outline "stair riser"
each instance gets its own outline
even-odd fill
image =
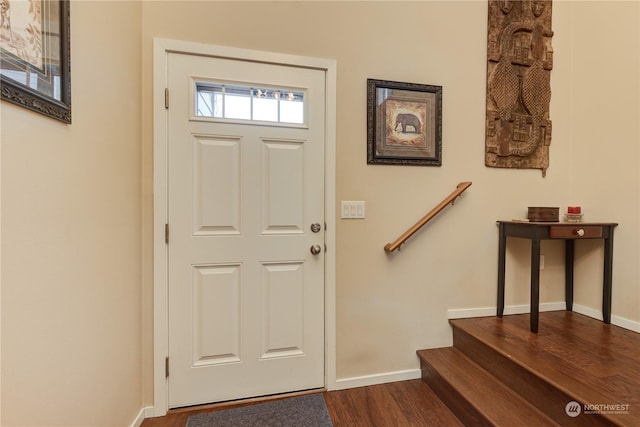
[[[493,424],[484,418],[480,412],[451,386],[431,365],[422,360],[421,361],[422,380],[429,386],[451,411],[464,425],[469,426],[487,427]]]
[[[461,351],[494,376],[548,416],[563,426],[589,427],[594,426],[610,426],[615,425],[608,420],[598,415],[580,416],[576,418],[569,417],[565,410],[567,404],[577,399],[560,390],[498,352],[487,346],[472,336],[459,329],[454,327],[453,332],[454,347]],[[582,405],[585,403],[577,401]]]

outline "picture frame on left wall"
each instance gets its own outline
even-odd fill
[[[367,84],[367,164],[442,166],[442,86],[368,79]]]
[[[70,6],[68,0],[0,0],[0,85],[1,99],[68,124],[71,124],[70,36],[70,28],[69,24]]]

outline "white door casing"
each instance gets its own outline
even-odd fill
[[[170,90],[171,103],[168,113],[155,104],[155,206],[154,305],[155,415],[161,415],[167,408],[324,386],[332,388],[335,381],[335,345],[333,312],[334,232],[334,179],[334,115],[329,114],[334,98],[309,107],[308,128],[231,124],[199,120],[192,115],[194,81],[203,78],[308,88],[309,103],[324,97],[335,87],[335,68],[299,63],[308,59],[232,49],[198,45],[156,40],[156,53],[164,61],[156,61],[156,94],[162,81]],[[312,222],[327,223],[327,232],[312,233],[308,230]],[[171,355],[169,383],[164,378],[163,354]],[[169,53],[166,44],[179,44],[189,56]],[[327,252],[311,256],[309,246],[326,243]],[[170,245],[162,248],[164,224],[170,223]],[[326,145],[308,142],[319,137],[327,141]],[[305,65],[302,69],[278,64]],[[264,55],[270,56],[270,64],[264,64]],[[279,58],[296,61],[274,61]]]

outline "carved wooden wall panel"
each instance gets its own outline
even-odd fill
[[[490,167],[541,169],[544,176],[549,165],[549,148],[551,141],[551,122],[549,118],[549,106],[551,97],[550,76],[553,67],[552,30],[551,24],[552,0],[488,0],[488,49],[487,74],[485,164]]]

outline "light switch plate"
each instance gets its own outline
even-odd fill
[[[346,219],[365,219],[365,201],[341,201],[341,218]]]

